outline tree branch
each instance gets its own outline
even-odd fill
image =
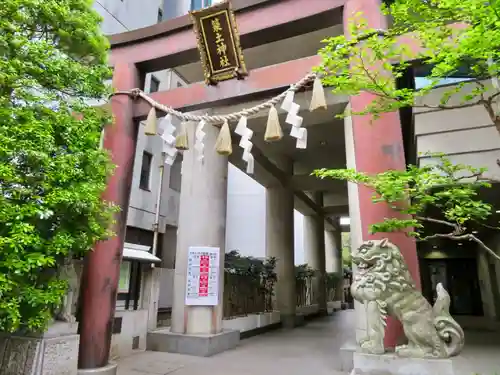
[[[494,4],[492,3],[495,1],[488,1],[487,3],[489,6],[493,11],[499,21],[500,21],[500,15],[497,10]]]
[[[493,94],[486,99],[488,102],[492,103],[494,99],[500,95],[500,91],[496,92],[495,94]]]
[[[396,100],[386,91],[385,87],[381,86],[377,81],[375,76],[370,75],[370,71],[365,65],[365,63],[361,52],[360,51],[359,57],[361,64],[362,68],[366,75],[375,86],[375,87],[379,89],[383,95],[379,95],[379,96],[383,96],[384,95],[389,99]]]
[[[418,104],[414,103],[412,107],[418,108],[439,109],[444,110],[459,109],[473,107],[478,105],[481,104],[481,100],[471,103],[467,103],[448,106],[449,105],[440,105],[422,104]]]
[[[493,182],[500,183],[500,179],[493,177],[484,177],[484,174],[480,174],[482,175],[478,176],[478,181],[489,181]],[[500,160],[497,160],[497,165],[498,163],[500,167]]]
[[[458,225],[443,220],[435,219],[427,217],[415,216],[415,219],[422,221],[445,225],[451,227],[455,230],[455,233],[459,232],[460,229]]]
[[[482,226],[489,229],[496,230],[500,230],[500,227],[497,227],[482,223],[476,220],[473,220],[473,221]]]

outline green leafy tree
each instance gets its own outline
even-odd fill
[[[99,30],[100,17],[92,8],[92,0],[1,0],[0,5],[0,331],[10,332],[42,331],[51,319],[53,309],[59,305],[66,288],[66,282],[58,278],[58,267],[68,258],[80,257],[90,250],[96,241],[106,239],[114,208],[100,199],[105,188],[107,176],[113,171],[109,156],[99,146],[103,126],[111,120],[105,112],[86,104],[89,100],[102,98],[108,91],[104,82],[111,77],[107,62],[108,43]]]
[[[372,114],[375,118],[382,113],[394,111],[407,106],[443,109],[463,108],[478,105],[483,106],[500,133],[500,119],[495,100],[500,94],[498,88],[486,83],[485,78],[498,78],[500,71],[500,0],[392,0],[382,7],[383,14],[390,15],[391,27],[387,30],[376,30],[367,26],[362,13],[355,15],[350,24],[350,36],[342,35],[326,39],[324,47],[319,52],[322,58],[322,65],[316,69],[323,75],[323,83],[332,87],[333,93],[355,95],[364,92],[373,93],[373,101],[363,109],[350,113],[354,115]],[[401,77],[415,61],[432,67],[427,85],[420,89],[398,88],[393,80]],[[426,100],[426,96],[444,80],[462,71],[465,67],[470,77],[478,79],[470,84],[470,89],[464,89],[466,83],[462,82],[445,90],[437,103]]]
[[[376,120],[381,114],[409,107],[443,110],[482,106],[500,133],[500,119],[497,100],[500,93],[497,82],[500,70],[500,0],[394,0],[385,2],[381,11],[390,18],[390,29],[378,30],[368,27],[363,14],[356,14],[349,24],[349,34],[328,38],[319,53],[323,63],[317,68],[326,86],[331,86],[334,93],[354,96],[363,92],[371,94],[373,100],[365,106],[339,116],[369,115]],[[408,166],[407,171],[387,171],[373,176],[351,170],[319,170],[314,172],[318,177],[341,179],[368,186],[375,192],[373,202],[387,202],[399,215],[371,226],[372,233],[402,231],[419,239],[443,238],[474,241],[493,256],[499,258],[470,230],[475,224],[486,225],[493,208],[478,198],[478,190],[490,186],[483,178],[484,170],[462,165],[454,165],[442,155],[434,155],[438,164],[420,167]],[[397,86],[396,80],[403,77],[409,68],[417,64],[430,66],[427,84],[417,89]],[[472,80],[441,88],[437,101],[435,88],[448,78],[465,71]],[[422,230],[425,222],[439,225],[442,232],[426,235]],[[427,216],[437,211],[439,217]],[[433,99],[427,97],[432,91]]]
[[[490,228],[499,229],[490,225],[489,220],[494,210],[492,206],[479,198],[479,189],[491,187],[491,184],[482,178],[485,169],[471,167],[460,164],[454,164],[442,154],[432,154],[438,163],[419,167],[410,164],[406,170],[390,170],[374,175],[358,172],[352,169],[330,170],[324,169],[313,172],[320,178],[331,178],[343,180],[363,185],[371,189],[374,193],[372,200],[374,204],[384,202],[395,211],[396,215],[379,223],[372,224],[369,229],[371,233],[403,232],[420,240],[429,240],[439,238],[460,241],[473,241],[495,258],[500,260],[499,256],[475,235],[475,229],[481,226]],[[426,234],[424,225],[431,222],[437,229],[436,233]]]

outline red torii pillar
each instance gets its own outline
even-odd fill
[[[117,366],[108,364],[112,333],[120,266],[122,256],[133,171],[133,165],[136,147],[137,126],[133,118],[133,99],[126,95],[112,96],[111,103],[112,110],[114,117],[114,122],[105,129],[104,146],[111,154],[112,161],[116,166],[113,175],[109,179],[102,199],[113,203],[121,208],[120,212],[115,216],[116,222],[113,228],[116,235],[108,240],[97,243],[94,250],[86,256],[82,277],[81,313],[80,324],[79,374],[84,374],[88,370],[101,369],[100,374],[114,374]],[[119,90],[129,90],[140,86],[141,76],[135,65],[117,63],[114,68],[113,87]]]
[[[398,112],[382,114],[379,119],[371,123],[371,116],[352,116],[352,123],[355,166],[358,171],[374,174],[388,170],[404,170],[406,166],[400,117]],[[373,204],[371,200],[373,192],[365,187],[359,185],[358,190],[359,209],[361,220],[361,234],[363,240],[387,238],[400,248],[418,288],[420,288],[420,276],[416,245],[415,241],[400,233],[369,234],[369,228],[370,224],[382,221],[386,218],[395,216],[395,212],[383,203]],[[344,34],[349,35],[348,23],[355,14],[361,13],[370,28],[383,30],[387,28],[387,19],[381,12],[381,0],[348,0],[344,7]],[[389,318],[387,324],[384,343],[387,348],[394,347],[403,333],[401,324],[393,318]],[[350,98],[350,104],[353,111],[361,111],[375,99],[374,95],[366,92]]]

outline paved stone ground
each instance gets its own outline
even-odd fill
[[[457,375],[500,375],[500,332],[465,331],[466,344],[463,351],[460,356],[453,358],[453,364],[454,370]]]
[[[279,374],[294,375],[347,375],[338,371],[339,347],[348,340],[354,340],[354,310],[337,312],[332,316],[308,322],[306,326],[287,331],[280,330],[242,340],[237,348],[209,358],[204,358],[156,352],[142,352],[123,359],[119,363],[118,375],[202,375],[275,375]],[[453,359],[455,375],[500,375],[500,332],[466,332],[466,346],[463,353],[458,357]]]
[[[146,352],[135,354],[120,361],[118,375],[163,375],[167,374],[182,375],[274,375],[278,374],[297,375],[339,375],[343,373],[337,371],[338,355],[340,346],[350,337],[354,336],[354,322],[353,311],[341,311],[332,316],[308,322],[305,326],[288,331],[282,330],[275,331],[243,340],[237,348],[209,358],[201,358],[167,353],[151,352]]]

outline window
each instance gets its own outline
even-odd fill
[[[158,92],[159,90],[160,82],[156,77],[152,75],[151,78],[150,83],[150,87],[149,92],[151,93]]]
[[[178,80],[177,85],[178,89],[179,87],[183,87],[183,84],[179,81]]]
[[[340,217],[340,225],[345,226],[346,226],[350,225],[350,217]]]
[[[212,3],[212,0],[191,0],[191,10],[197,10],[205,7],[209,7]]]
[[[129,289],[130,281],[131,262],[123,260],[120,266],[119,280],[118,293],[128,293]]]
[[[158,23],[162,22],[163,18],[163,12],[161,8],[159,8],[158,11],[157,21]]]
[[[153,158],[151,153],[144,151],[143,154],[141,170],[139,185],[140,188],[144,190],[150,190],[150,176],[151,172],[152,158]]]
[[[120,266],[119,285],[117,299],[116,308],[120,310],[136,310],[139,308],[140,294],[140,289],[142,274],[141,264],[136,261],[132,261],[124,259]]]
[[[424,65],[422,64],[418,64],[413,67],[414,71],[415,83],[415,88],[418,89],[425,87],[431,83],[431,80],[427,77],[431,75],[432,70],[433,66],[428,64]],[[461,82],[476,79],[471,73],[467,66],[463,66],[454,73],[449,75],[449,76],[440,80],[436,87],[446,85],[455,84]]]

